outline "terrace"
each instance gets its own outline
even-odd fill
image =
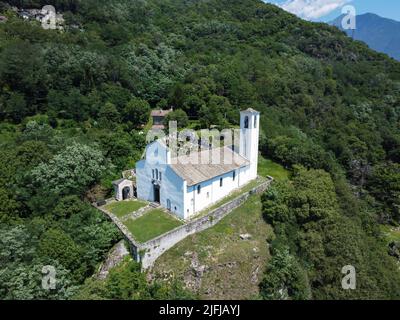
[[[114,216],[114,220],[117,219],[120,224],[124,225],[136,242],[143,243],[157,237],[183,224],[184,223],[162,208],[155,208],[154,205],[148,202],[136,200],[125,200],[127,201],[112,202],[100,208],[110,216]]]
[[[144,201],[134,200],[126,200],[124,201],[113,201],[104,206],[99,208],[110,216],[117,225],[135,241],[143,244],[181,226],[186,223],[170,213],[165,209],[155,206],[155,204]],[[236,190],[218,202],[207,208],[192,218],[191,221],[206,215],[210,212],[226,204],[236,198],[248,192],[268,181],[267,176],[272,176],[278,181],[283,181],[288,179],[289,173],[280,165],[270,160],[260,157],[259,162],[259,171],[260,175],[256,180],[252,181],[238,190]]]

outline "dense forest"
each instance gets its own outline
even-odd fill
[[[238,110],[253,107],[262,113],[262,134],[261,153],[292,170],[291,182],[277,183],[263,197],[265,221],[273,225],[276,235],[271,244],[272,258],[260,287],[260,295],[266,299],[339,299],[400,298],[399,243],[391,243],[391,251],[380,229],[385,225],[396,227],[400,222],[400,63],[348,38],[333,26],[304,21],[276,7],[257,0],[20,0],[0,2],[0,14],[8,18],[0,24],[0,271],[0,299],[139,298],[191,298],[178,282],[167,285],[148,283],[132,262],[123,272],[115,272],[101,289],[91,288],[90,277],[107,252],[121,238],[115,227],[90,206],[89,202],[111,196],[111,180],[119,177],[121,170],[132,168],[141,155],[145,144],[141,131],[147,122],[151,108],[176,108],[175,117],[188,120],[198,128],[232,126],[238,123]],[[44,30],[37,21],[23,21],[10,7],[39,8],[46,4],[53,4],[66,20],[64,31]],[[359,274],[359,290],[341,291],[341,267],[354,264]],[[57,265],[58,274],[57,291],[42,291],[40,280],[42,265]]]

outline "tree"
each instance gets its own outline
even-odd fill
[[[80,214],[83,211],[87,208],[85,204],[80,200],[78,196],[74,195],[70,196],[67,196],[61,199],[57,205],[54,210],[54,217],[56,220],[63,219],[69,219],[71,216]]]
[[[288,201],[289,196],[292,192],[293,186],[285,182],[277,182],[262,195],[263,213],[265,220],[273,225],[276,225],[280,222],[293,222],[295,218],[291,213],[289,208]]]
[[[335,187],[330,175],[322,170],[306,170],[301,167],[296,167],[293,177],[292,185],[287,186],[287,183],[276,183],[263,197],[263,201],[264,215],[267,221],[271,223],[286,222],[290,223],[297,222],[301,224],[312,221],[316,221],[337,215],[339,208],[335,192]]]
[[[148,291],[147,281],[144,273],[141,272],[141,266],[136,262],[132,261],[128,261],[123,265],[110,271],[109,276],[106,283],[107,292],[107,296],[111,299],[122,300],[134,300],[149,299],[150,295]]]
[[[42,60],[43,52],[40,46],[32,44],[28,41],[25,41],[14,37],[1,52],[0,59],[0,82],[2,86],[6,85],[10,87],[15,93],[11,95],[12,103],[12,108],[26,106],[22,99],[24,96],[16,92],[22,93],[31,98],[26,100],[32,103],[47,89],[46,80],[46,71]],[[16,116],[17,109],[11,109],[12,114]],[[29,111],[33,112],[34,110],[30,109]]]
[[[130,136],[125,132],[121,131],[115,132],[103,132],[98,136],[97,141],[104,153],[105,157],[111,159],[117,170],[122,170],[126,169],[127,164],[133,157],[133,150],[137,149],[135,144],[131,142]]]
[[[89,98],[83,94],[78,88],[72,88],[68,91],[56,90],[51,90],[48,95],[48,100],[49,110],[57,114],[61,118],[68,119],[72,119],[78,121],[83,121],[88,119],[90,113]]]
[[[103,127],[106,128],[112,129],[116,124],[120,122],[120,116],[118,111],[115,105],[109,102],[108,102],[104,104],[104,105],[100,110],[98,116],[100,122]]]
[[[164,123],[165,127],[167,127],[169,126],[169,122],[174,121],[178,122],[177,123],[178,128],[184,128],[188,126],[189,120],[187,115],[186,112],[180,109],[174,111],[169,113],[165,118]]]
[[[360,221],[361,215],[354,206],[355,212],[347,213],[348,217],[341,213],[333,182],[328,174],[320,170],[306,170],[300,167],[295,167],[291,185],[287,186],[282,183],[274,184],[268,192],[263,197],[263,212],[267,221],[273,224],[276,237],[271,243],[273,259],[265,274],[265,278],[261,286],[264,297],[274,299],[283,297],[291,298],[290,291],[292,281],[285,280],[292,279],[297,285],[299,279],[307,279],[314,299],[377,299],[398,296],[398,282],[389,280],[391,276],[400,279],[400,274],[393,259],[387,255],[385,246],[363,230]],[[347,291],[342,289],[341,284],[342,275],[340,271],[345,265],[353,265],[357,271],[357,290]],[[293,265],[293,258],[288,257],[289,252],[298,254],[295,258],[299,264],[294,274],[292,269],[287,270],[282,266]],[[299,274],[298,269],[306,271],[306,278],[290,276]],[[289,247],[291,251],[281,252],[283,247]],[[277,254],[277,261],[273,260]],[[298,288],[307,288],[302,285]]]
[[[275,137],[268,140],[267,147],[268,153],[275,159],[288,166],[292,166],[297,164],[302,165],[308,168],[319,168],[329,170],[330,168],[331,162],[326,152],[317,144],[307,137],[304,133],[299,130],[295,130],[288,136],[284,135]]]
[[[0,298],[9,300],[22,299],[20,300],[33,299],[69,299],[78,288],[72,284],[70,277],[70,272],[56,261],[52,260],[43,261],[37,255],[35,248],[37,244],[37,236],[31,233],[29,228],[23,225],[12,227],[7,227],[3,224],[0,228],[2,236],[0,240],[0,266],[2,271],[0,274]],[[54,267],[56,271],[56,290],[45,290],[42,286],[42,280],[44,275],[41,268],[46,265],[50,265]]]
[[[34,184],[52,194],[66,195],[71,194],[82,194],[85,189],[97,182],[104,173],[107,168],[107,163],[101,152],[95,148],[82,144],[74,143],[67,147],[47,163],[43,163],[32,170],[31,175]]]
[[[38,248],[38,254],[43,258],[57,261],[66,268],[72,271],[76,270],[80,265],[79,261],[81,260],[81,250],[79,246],[64,232],[60,229],[49,229],[42,235],[39,241]]]
[[[199,113],[200,121],[203,126],[208,128],[212,125],[216,125],[222,127],[226,127],[229,123],[229,119],[233,123],[238,122],[234,120],[237,118],[237,114],[234,116],[232,116],[232,111],[234,112],[232,107],[228,99],[224,97],[215,95],[211,95],[207,104],[201,107]]]
[[[9,227],[5,224],[1,224],[0,228],[2,236],[0,240],[1,247],[0,245],[1,266],[3,267],[10,263],[28,261],[32,259],[35,252],[34,247],[32,244],[36,245],[37,240],[35,237],[31,237],[27,228],[23,225]]]
[[[44,275],[42,272],[44,263],[40,261],[36,261],[35,264],[28,265],[22,264],[17,264],[3,269],[0,275],[0,298],[7,300],[63,300],[70,299],[78,289],[78,286],[74,285],[69,278],[70,272],[55,261],[50,263],[56,269],[56,285],[55,289],[47,290],[42,287],[42,280]]]
[[[37,121],[33,120],[27,123],[23,132],[21,136],[21,140],[24,141],[40,141],[49,142],[51,139],[53,135],[53,130],[48,124],[44,123],[38,123]]]
[[[8,191],[0,187],[0,223],[6,223],[15,222],[19,220],[20,219],[19,215],[20,203],[19,203],[11,196]]]
[[[16,152],[16,157],[18,162],[18,166],[30,169],[40,164],[40,163],[49,161],[52,155],[46,143],[42,141],[28,140],[17,147]],[[35,135],[32,131],[24,133],[24,139],[30,139],[36,136],[35,139],[43,139],[45,138],[40,136],[46,131],[49,133],[51,132],[47,130],[43,130],[44,132],[39,134],[37,131]],[[48,135],[46,138],[50,138]]]
[[[280,300],[292,299],[297,300],[305,300],[311,298],[311,289],[310,289],[306,272],[302,269],[300,265],[292,255],[290,255],[288,248],[283,247],[275,250],[272,260],[268,264],[264,277],[260,285],[261,296],[265,299]]]
[[[147,123],[150,115],[150,106],[148,102],[144,100],[137,98],[133,98],[135,99],[130,100],[128,104],[126,105],[123,116],[125,121],[129,122],[132,128],[137,128]]]
[[[9,97],[5,102],[5,110],[3,111],[5,114],[7,119],[10,119],[15,122],[18,123],[24,118],[24,116],[28,115],[29,111],[27,107],[27,104],[24,95],[16,92],[12,92]]]
[[[163,300],[167,299],[172,300],[187,300],[196,298],[193,294],[184,288],[182,283],[175,279],[171,281],[157,281],[149,283],[146,278],[146,273],[141,271],[141,265],[130,258],[127,258],[116,267],[110,270],[109,276],[104,280],[96,280],[88,279],[74,298],[81,299],[99,300],[103,299],[124,300],[152,300]]]
[[[168,93],[172,88],[175,82],[182,79],[186,71],[185,64],[178,63],[178,60],[181,55],[179,51],[163,43],[161,43],[154,48],[149,48],[146,44],[142,43],[136,47],[129,45],[125,47],[123,58],[128,67],[128,71],[132,78],[136,80],[135,87],[135,92],[137,96],[155,104],[163,98],[167,97]]]
[[[372,172],[368,180],[367,186],[373,196],[382,203],[383,207],[382,209],[385,214],[382,214],[383,221],[387,217],[389,221],[392,220],[398,223],[400,222],[400,164],[391,162],[380,164],[374,167]]]

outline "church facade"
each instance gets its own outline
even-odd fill
[[[214,204],[231,193],[257,178],[259,134],[259,127],[260,113],[252,109],[248,109],[240,113],[240,135],[238,147],[226,146],[197,151],[175,157],[165,139],[157,140],[146,147],[145,157],[136,164],[136,176],[137,198],[143,200],[158,203],[182,219],[188,220],[204,209]]]

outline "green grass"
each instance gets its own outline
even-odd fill
[[[133,200],[131,201],[126,201],[114,202],[106,206],[105,209],[109,211],[119,218],[121,218],[146,206],[148,204],[146,203],[141,201]]]
[[[136,240],[142,243],[152,239],[169,231],[183,224],[178,220],[163,211],[159,209],[155,209],[146,213],[142,216],[136,219],[131,219],[125,222],[125,224],[128,229],[132,234]]]
[[[289,171],[287,170],[281,165],[269,159],[267,159],[261,156],[259,156],[258,170],[258,174],[261,176],[265,177],[269,175],[273,177],[276,181],[281,181],[288,180],[289,178]]]
[[[388,243],[395,241],[396,242],[400,242],[400,230],[395,230],[394,227],[387,225],[381,225],[381,230],[384,235],[386,238]]]

